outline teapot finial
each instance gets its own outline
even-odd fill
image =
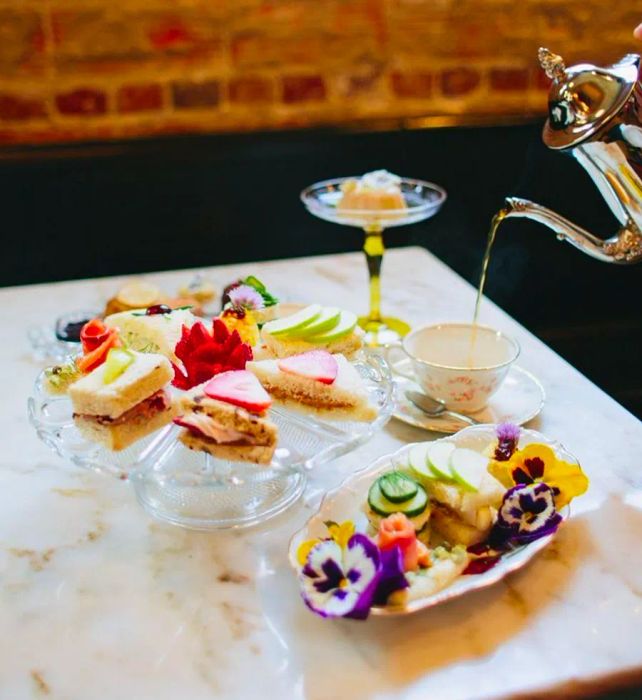
[[[544,47],[540,47],[538,51],[538,56],[540,64],[548,77],[549,78],[558,82],[564,79],[566,68],[563,58]]]

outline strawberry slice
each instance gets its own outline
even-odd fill
[[[217,375],[205,385],[204,392],[208,397],[242,407],[253,413],[262,413],[269,408],[272,402],[270,397],[258,380],[252,373],[246,370],[231,370]]]
[[[338,364],[336,359],[330,352],[323,350],[314,350],[307,352],[292,356],[279,360],[278,365],[279,369],[284,372],[315,380],[325,384],[332,384],[336,379],[338,372]]]

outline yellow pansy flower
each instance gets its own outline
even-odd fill
[[[352,521],[347,520],[340,524],[333,521],[327,521],[325,524],[328,530],[331,539],[335,541],[342,549],[346,548],[349,541],[355,532],[355,526]],[[298,562],[301,566],[305,566],[309,553],[318,543],[322,541],[319,537],[302,542],[297,549],[296,557]]]
[[[340,524],[333,522],[326,522],[330,536],[342,549],[347,546],[348,542],[355,532],[355,525],[351,520],[347,520]]]
[[[566,505],[574,498],[582,494],[588,489],[589,481],[579,465],[571,463],[558,459],[552,448],[543,444],[533,443],[516,452],[506,461],[491,460],[489,464],[489,472],[505,486],[511,486],[515,484],[529,484],[537,482],[544,482],[553,490],[556,507],[559,509]]]

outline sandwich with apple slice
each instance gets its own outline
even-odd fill
[[[270,464],[275,449],[278,435],[277,426],[266,417],[272,402],[270,397],[253,374],[245,370],[230,370],[217,375],[210,380],[186,392],[179,401],[179,415],[174,422],[184,428],[179,438],[188,448],[206,452],[221,459],[259,464]]]
[[[431,443],[422,443],[414,446],[409,452],[409,466],[412,473],[427,489],[433,506],[431,520],[432,530],[449,543],[459,543],[469,546],[485,540],[489,533],[506,489],[488,471],[488,458],[472,449],[457,446],[452,442],[444,440]]]
[[[176,414],[175,407],[166,387],[174,375],[171,363],[162,354],[140,353],[116,347],[110,349],[104,362],[69,387],[68,394],[72,402],[74,422],[80,433],[88,440],[99,443],[114,451],[122,450],[170,422]]]
[[[364,333],[357,325],[357,318],[354,313],[334,307],[325,307],[314,303],[290,315],[265,323],[261,330],[261,340],[266,354],[273,357],[282,358],[303,353],[311,350],[322,349],[332,353],[339,353],[351,359],[363,346]]]
[[[280,359],[249,361],[245,368],[256,376],[264,388],[278,403],[295,410],[314,413],[330,419],[340,420],[373,421],[378,415],[376,407],[370,402],[363,380],[357,371],[342,354],[332,354],[325,350],[313,350]]]

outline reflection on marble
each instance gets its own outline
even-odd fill
[[[642,471],[642,429],[639,422],[489,302],[483,306],[482,320],[516,336],[523,348],[520,364],[540,377],[549,398],[543,412],[530,426],[561,440],[579,457],[593,484],[588,494],[573,505],[573,516],[549,548],[525,569],[495,586],[409,618],[373,619],[364,624],[316,619],[299,601],[297,586],[287,564],[287,540],[315,508],[324,490],[335,486],[351,471],[406,442],[426,438],[426,433],[396,422],[357,451],[312,473],[306,499],[265,527],[242,532],[198,534],[155,523],[138,507],[129,484],[67,466],[38,441],[27,423],[25,401],[37,369],[26,346],[25,329],[82,305],[99,306],[120,285],[117,279],[0,290],[1,327],[11,329],[14,342],[0,345],[6,399],[0,403],[0,630],[0,699],[46,698],[72,700],[256,698],[466,698],[482,698],[550,691],[581,680],[590,683],[642,667]],[[472,289],[438,261],[419,249],[391,250],[384,269],[384,299],[413,323],[469,319],[474,298]],[[211,275],[220,287],[241,274],[255,273],[287,299],[365,308],[365,267],[359,255],[213,268]],[[171,289],[189,278],[191,273],[165,273],[149,277]]]

